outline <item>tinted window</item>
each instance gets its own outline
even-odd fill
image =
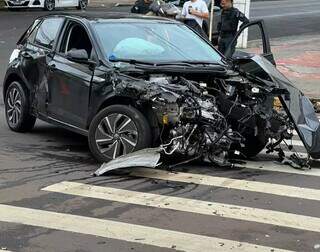
[[[58,32],[64,20],[63,18],[48,18],[50,19],[45,19],[41,24],[37,32],[36,37],[34,42],[42,46],[52,49],[53,46],[58,34]]]
[[[94,54],[92,45],[89,37],[84,27],[76,23],[71,23],[67,29],[67,31],[64,36],[60,50],[60,52],[64,53],[65,54],[70,51],[73,50],[79,50],[84,49],[87,53],[89,58],[94,58],[92,54]]]
[[[31,42],[33,41],[38,27],[40,22],[42,21],[38,19],[34,21],[34,22],[23,35],[20,39],[19,38],[18,44],[24,44],[27,40]]]
[[[30,31],[28,35],[28,42],[34,42],[35,38],[36,35],[38,30],[40,21],[38,20],[37,20]]]

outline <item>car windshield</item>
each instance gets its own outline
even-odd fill
[[[179,62],[183,61],[194,62],[222,63],[220,54],[216,51],[196,34],[182,24],[167,23],[161,22],[157,23],[151,22],[121,22],[117,23],[111,22],[95,22],[94,28],[101,42],[106,59],[111,61],[131,60],[157,63],[164,62]]]

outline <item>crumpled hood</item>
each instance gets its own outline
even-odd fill
[[[256,55],[250,59],[256,64],[250,64],[250,70],[247,65],[246,71],[254,75],[259,76],[267,74],[276,86],[281,89],[286,89],[290,95],[288,100],[285,96],[282,96],[281,101],[288,114],[292,120],[299,135],[306,149],[312,158],[320,159],[320,124],[318,119],[315,113],[314,108],[312,104],[308,98],[298,89],[278,70],[266,59],[263,57]],[[270,82],[264,82],[268,85],[270,85]],[[260,72],[263,71],[264,73]]]

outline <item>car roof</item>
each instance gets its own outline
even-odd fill
[[[106,21],[111,21],[109,22],[117,21],[122,20],[120,21],[133,22],[160,22],[181,23],[177,21],[172,19],[162,17],[141,15],[129,13],[121,12],[103,12],[99,11],[101,12],[71,13],[65,13],[51,14],[43,16],[40,18],[57,17],[67,17],[82,20],[86,20],[91,22]]]

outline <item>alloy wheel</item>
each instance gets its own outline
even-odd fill
[[[88,4],[88,1],[86,0],[80,0],[79,3],[80,8],[81,10],[85,10]]]
[[[55,6],[55,0],[47,0],[46,3],[46,8],[49,12],[50,11],[54,10]]]
[[[22,100],[21,95],[18,89],[16,88],[12,88],[14,89],[11,89],[7,97],[7,111],[6,111],[10,124],[14,127],[19,123],[21,118]]]
[[[96,144],[100,153],[110,159],[114,159],[119,156],[127,154],[133,152],[138,142],[138,138],[139,136],[138,132],[137,127],[132,119],[126,115],[119,113],[113,113],[103,118],[99,124],[96,130],[95,134],[95,138]]]

